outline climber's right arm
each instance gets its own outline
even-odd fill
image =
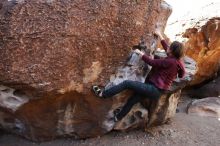
[[[161,44],[166,52],[167,52],[168,48],[169,50],[169,45],[168,45],[160,31],[156,31],[155,34],[155,35],[159,37],[161,41]]]
[[[169,47],[169,46],[165,40],[166,39],[161,39],[161,44],[166,52],[168,51]]]

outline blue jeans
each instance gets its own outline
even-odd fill
[[[146,98],[153,99],[155,99],[154,100],[159,98],[162,92],[162,91],[150,83],[144,83],[136,81],[126,80],[121,83],[108,89],[103,91],[102,96],[106,98],[111,97],[127,89],[134,91],[134,94],[129,98],[127,102],[123,107],[121,111],[116,115],[117,119],[120,120],[130,111],[134,104],[135,104]]]

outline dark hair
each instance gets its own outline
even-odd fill
[[[170,50],[172,54],[175,58],[180,59],[184,54],[184,48],[183,44],[177,41],[174,41],[170,46]]]

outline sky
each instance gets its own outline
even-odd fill
[[[166,2],[172,6],[173,11],[169,19],[168,20],[167,26],[165,32],[171,40],[175,40],[175,39],[179,40],[181,38],[177,36],[177,38],[175,35],[182,32],[187,28],[194,26],[195,24],[198,20],[202,20],[206,18],[210,18],[216,16],[220,17],[220,0],[165,0]],[[183,28],[183,24],[185,24],[184,26]],[[204,24],[206,21],[205,19]]]

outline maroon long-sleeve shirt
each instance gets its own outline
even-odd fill
[[[184,76],[185,72],[184,66],[182,62],[174,57],[169,56],[164,59],[151,59],[149,56],[143,55],[142,58],[146,63],[152,66],[152,69],[147,80],[154,84],[157,88],[165,90],[169,90],[170,87],[172,83],[177,76],[181,78]],[[166,40],[162,40],[161,43],[164,49],[167,51],[169,48],[168,44],[164,41]]]

